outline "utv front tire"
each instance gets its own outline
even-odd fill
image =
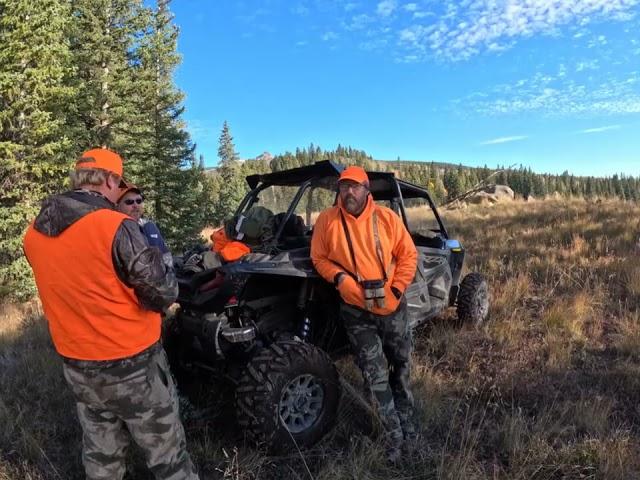
[[[294,441],[300,447],[309,447],[316,443],[333,426],[340,397],[339,377],[336,368],[326,353],[312,345],[296,341],[279,341],[258,352],[247,366],[240,379],[236,391],[237,420],[249,439],[259,444],[265,445],[273,451],[281,451],[293,446]]]
[[[457,314],[460,321],[465,323],[469,323],[477,327],[483,324],[489,318],[489,297],[488,284],[485,277],[481,273],[474,272],[465,276],[460,286],[457,299]]]

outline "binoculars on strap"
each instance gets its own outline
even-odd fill
[[[374,305],[379,308],[385,308],[385,291],[384,289],[385,281],[381,279],[377,280],[362,280],[360,283],[364,290],[365,306],[367,310],[373,310]]]

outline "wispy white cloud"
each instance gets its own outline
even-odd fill
[[[448,60],[462,60],[486,51],[498,51],[510,48],[520,39],[539,34],[556,34],[558,28],[570,24],[581,26],[586,25],[595,18],[602,18],[623,21],[633,18],[632,9],[639,4],[640,0],[506,0],[502,1],[488,0],[444,0],[442,14],[437,22],[433,23],[416,22],[400,31],[410,30],[414,33],[412,41],[399,39],[410,52],[422,56],[429,54]],[[593,40],[594,46],[606,44],[607,38],[601,35]]]
[[[529,113],[537,113],[548,116],[586,115],[591,116],[635,114],[640,113],[640,72],[636,71],[630,72],[625,75],[578,79],[561,76],[560,71],[550,74],[540,72],[528,79],[524,79],[508,84],[501,84],[487,91],[475,93],[454,101],[454,106],[464,114],[469,110],[482,115],[495,116]]]
[[[396,60],[397,63],[414,63],[418,61],[419,61],[419,57],[416,55],[406,55],[403,57],[398,57]]]
[[[389,17],[395,10],[397,5],[395,0],[382,0],[377,4],[376,11],[377,14],[382,17]]]
[[[413,14],[413,19],[420,19],[432,16],[436,16],[436,14],[432,12],[419,11],[415,11]]]
[[[321,36],[321,39],[326,42],[328,41],[332,41],[337,40],[338,36],[335,32],[331,31],[328,31]]]
[[[353,31],[362,30],[374,22],[374,18],[372,16],[365,14],[359,14],[352,17],[349,22],[345,23],[344,27],[346,30]]]
[[[366,51],[372,51],[379,50],[385,48],[388,44],[388,40],[383,36],[381,37],[373,37],[369,40],[360,43],[359,47]]]
[[[268,15],[269,11],[264,8],[258,8],[244,14],[238,15],[238,19],[244,22],[251,24],[264,17]]]
[[[605,132],[607,131],[620,129],[622,125],[610,125],[608,126],[598,127],[594,128],[586,129],[579,132],[577,133],[588,134]]]
[[[580,61],[576,63],[575,70],[577,72],[581,72],[587,70],[598,70],[599,68],[599,62],[596,58],[592,60]]]
[[[587,45],[588,48],[592,49],[598,47],[607,45],[608,41],[606,37],[607,36],[601,35],[598,36],[590,39]]]
[[[299,3],[299,4],[294,5],[291,10],[294,14],[302,16],[306,16],[310,14],[310,9],[304,4],[303,3]]]
[[[528,136],[518,135],[520,136],[513,136],[501,137],[481,142],[480,145],[484,146],[485,145],[491,145],[507,143],[511,142],[524,140],[528,138]]]
[[[622,21],[631,32],[624,38],[635,39],[640,23],[640,0],[376,0],[370,3],[359,0],[346,0],[342,2],[334,0],[293,0],[287,8],[294,13],[314,19],[315,38],[327,41],[334,39],[333,33],[344,41],[370,50],[378,48],[381,54],[390,55],[398,62],[418,62],[436,59],[443,61],[458,61],[484,54],[499,55],[515,46],[525,38],[543,35],[555,35],[562,36],[592,50],[583,53],[583,58],[564,58],[566,75],[598,68],[595,58],[600,58],[603,66],[615,60],[629,62],[628,57],[640,56],[640,45],[633,45],[625,51],[625,59],[613,54],[620,41],[614,33],[603,35],[597,24],[602,21]],[[246,15],[243,19],[266,24],[267,9],[263,8],[250,12],[244,7]],[[313,37],[303,39],[313,43]]]

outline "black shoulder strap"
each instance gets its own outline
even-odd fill
[[[343,228],[344,229],[348,246],[352,262],[357,282],[361,281],[361,279],[358,270],[352,242],[347,224],[342,211],[340,208],[340,216]]]

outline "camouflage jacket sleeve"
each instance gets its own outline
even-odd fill
[[[123,283],[133,289],[142,308],[149,310],[160,312],[174,302],[177,296],[178,288],[171,255],[167,254],[163,255],[157,247],[150,247],[136,222],[127,219],[122,222],[115,235],[112,250],[113,261],[116,272]]]

